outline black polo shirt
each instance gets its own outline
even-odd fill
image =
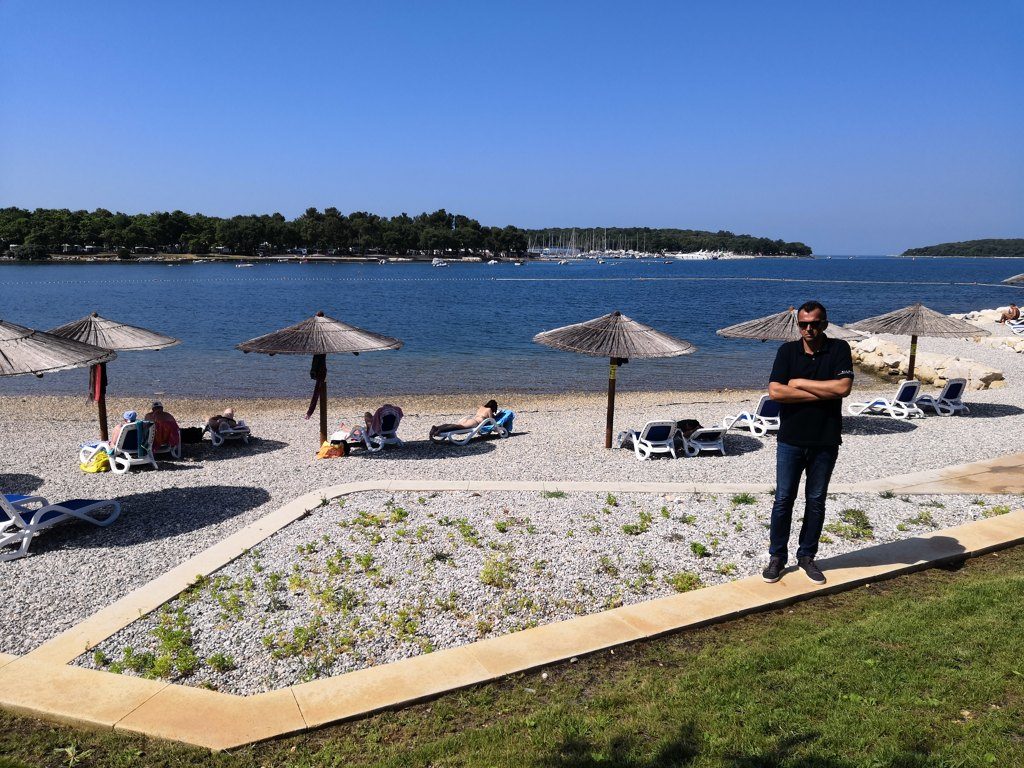
[[[822,381],[854,377],[850,345],[845,341],[826,337],[822,349],[812,354],[805,353],[802,340],[784,343],[779,347],[769,381],[787,385],[791,379],[801,378]],[[780,404],[780,414],[781,422],[778,437],[780,442],[803,447],[839,446],[842,442],[842,399]]]

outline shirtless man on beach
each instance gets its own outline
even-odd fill
[[[853,378],[851,350],[847,341],[828,338],[824,333],[828,325],[826,308],[818,302],[808,301],[798,309],[797,319],[802,339],[781,344],[770,377],[768,395],[781,405],[777,449],[777,475],[775,500],[771,516],[769,562],[763,573],[764,581],[773,583],[779,580],[786,565],[793,510],[801,477],[806,473],[805,508],[797,552],[798,565],[813,583],[824,584],[826,579],[814,561],[824,521],[828,486],[842,440],[842,399],[850,394]]]
[[[1021,314],[1018,306],[1014,303],[1010,303],[1007,311],[1002,313],[1000,318],[997,322],[1001,324],[1005,323],[1008,321],[1014,321],[1020,319]]]

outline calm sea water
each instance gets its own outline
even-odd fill
[[[122,353],[110,367],[110,393],[126,395],[257,396],[307,396],[311,389],[308,357],[244,355],[232,348],[239,342],[303,320],[319,310],[347,322],[404,340],[401,351],[329,357],[329,388],[336,395],[511,391],[548,392],[603,389],[606,385],[607,361],[555,351],[531,342],[535,333],[616,310],[698,345],[696,354],[670,360],[631,362],[620,374],[619,387],[628,390],[744,388],[764,386],[777,344],[718,338],[714,330],[816,298],[828,307],[832,321],[850,322],[920,301],[942,312],[959,312],[1021,300],[1021,289],[998,285],[1002,279],[1024,271],[1024,260],[837,258],[688,262],[529,263],[525,265],[454,264],[443,270],[424,264],[260,264],[248,270],[214,262],[174,267],[155,263],[0,265],[0,318],[46,330],[93,312],[182,338],[182,345],[158,352]],[[84,393],[86,373],[80,370],[48,375],[41,380],[24,376],[0,380],[2,393]]]

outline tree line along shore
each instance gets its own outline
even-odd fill
[[[917,257],[954,258],[959,257],[982,258],[1024,258],[1024,237],[1014,239],[983,239],[967,241],[946,243],[909,249],[903,252],[901,256]]]
[[[0,254],[23,260],[44,260],[55,254],[90,257],[107,255],[131,258],[139,254],[268,256],[282,254],[322,254],[341,257],[374,254],[415,257],[442,252],[464,256],[523,257],[552,245],[552,251],[573,255],[586,249],[632,251],[655,254],[666,252],[690,253],[699,251],[768,256],[810,256],[813,250],[805,244],[723,231],[714,232],[685,229],[633,227],[524,229],[510,225],[502,227],[481,225],[477,220],[441,209],[434,212],[388,217],[366,212],[341,213],[337,208],[309,209],[290,221],[280,213],[218,217],[180,211],[128,214],[106,210],[28,209],[11,207],[0,209]]]

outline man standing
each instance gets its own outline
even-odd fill
[[[824,332],[828,325],[826,308],[818,302],[809,300],[798,309],[797,320],[802,339],[785,343],[779,348],[770,377],[768,395],[781,405],[777,450],[777,481],[770,528],[769,562],[762,575],[766,582],[773,583],[780,579],[787,560],[793,508],[802,474],[806,473],[805,508],[797,552],[797,564],[812,582],[823,585],[826,579],[814,561],[824,521],[828,486],[841,443],[842,399],[850,394],[853,378],[851,351],[848,342],[827,337]]]

